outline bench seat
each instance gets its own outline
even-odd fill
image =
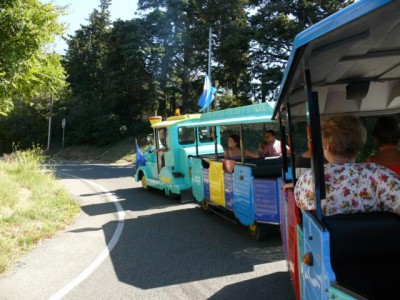
[[[375,213],[351,214],[329,216],[324,218],[324,224],[329,231],[330,239],[330,255],[332,268],[336,276],[336,282],[340,285],[357,293],[369,299],[394,299],[399,297],[400,261],[400,216],[393,213],[381,212]]]

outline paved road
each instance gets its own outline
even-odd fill
[[[175,200],[168,199],[158,191],[143,191],[133,178],[132,166],[63,163],[57,166],[57,172],[63,184],[80,203],[82,211],[73,224],[55,238],[45,241],[0,279],[0,299],[192,299],[289,299],[295,299],[283,255],[279,231],[273,232],[268,240],[261,242],[253,241],[242,226],[230,222],[214,214],[206,214],[194,203],[181,204]]]

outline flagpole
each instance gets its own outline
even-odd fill
[[[210,25],[209,30],[209,41],[208,58],[208,76],[211,83],[211,58],[212,52],[211,54],[212,49],[211,45],[212,33],[212,29]],[[208,105],[207,110],[208,113],[210,111],[210,107]]]

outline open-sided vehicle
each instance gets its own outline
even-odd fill
[[[360,0],[309,28],[296,37],[281,85],[273,118],[279,118],[288,123],[289,135],[292,135],[293,122],[297,119],[306,119],[309,127],[309,145],[312,150],[311,160],[317,208],[315,212],[301,211],[295,206],[293,189],[287,189],[281,205],[282,214],[281,228],[285,251],[297,298],[302,299],[394,299],[399,298],[398,283],[400,276],[400,217],[393,213],[373,213],[323,216],[321,212],[321,201],[325,196],[324,163],[320,127],[320,116],[324,115],[350,113],[362,116],[391,114],[400,112],[400,1],[378,0]],[[293,156],[293,180],[296,181],[295,170],[296,163]],[[292,145],[294,154],[296,145]]]
[[[239,221],[243,225],[248,226],[250,234],[257,240],[264,239],[268,232],[270,224],[279,225],[280,216],[279,207],[282,177],[282,157],[260,158],[246,158],[244,149],[248,146],[244,144],[243,131],[244,126],[254,126],[258,124],[275,123],[271,118],[272,109],[267,102],[241,107],[233,108],[202,114],[199,119],[188,124],[189,127],[199,128],[211,126],[218,133],[221,126],[228,128],[234,127],[240,135],[242,153],[241,159],[237,161],[226,159],[217,155],[206,159],[201,154],[192,158],[192,186],[193,196],[205,210],[210,210]]]
[[[165,191],[166,196],[174,196],[179,197],[185,191],[191,194],[190,190],[192,185],[191,172],[191,163],[190,156],[196,155],[211,155],[217,151],[217,153],[223,153],[223,149],[219,141],[215,149],[214,138],[211,131],[206,128],[197,131],[193,128],[188,128],[187,125],[200,118],[200,114],[187,114],[169,117],[165,121],[161,121],[161,118],[151,117],[152,127],[154,129],[155,145],[151,150],[144,153],[146,160],[145,165],[137,167],[135,173],[135,181],[142,181],[142,187],[146,189],[150,187]],[[160,141],[159,129],[167,130],[165,138],[166,145],[162,145]]]

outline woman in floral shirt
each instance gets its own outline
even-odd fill
[[[324,156],[329,163],[324,166],[325,174],[326,198],[321,201],[322,214],[328,215],[380,211],[394,212],[400,215],[400,176],[388,169],[373,163],[355,163],[355,157],[366,141],[366,130],[359,119],[351,115],[332,116],[321,123]],[[295,199],[297,204],[301,209],[312,210],[316,208],[315,201],[314,185],[311,170],[307,170],[298,180],[295,187]]]

